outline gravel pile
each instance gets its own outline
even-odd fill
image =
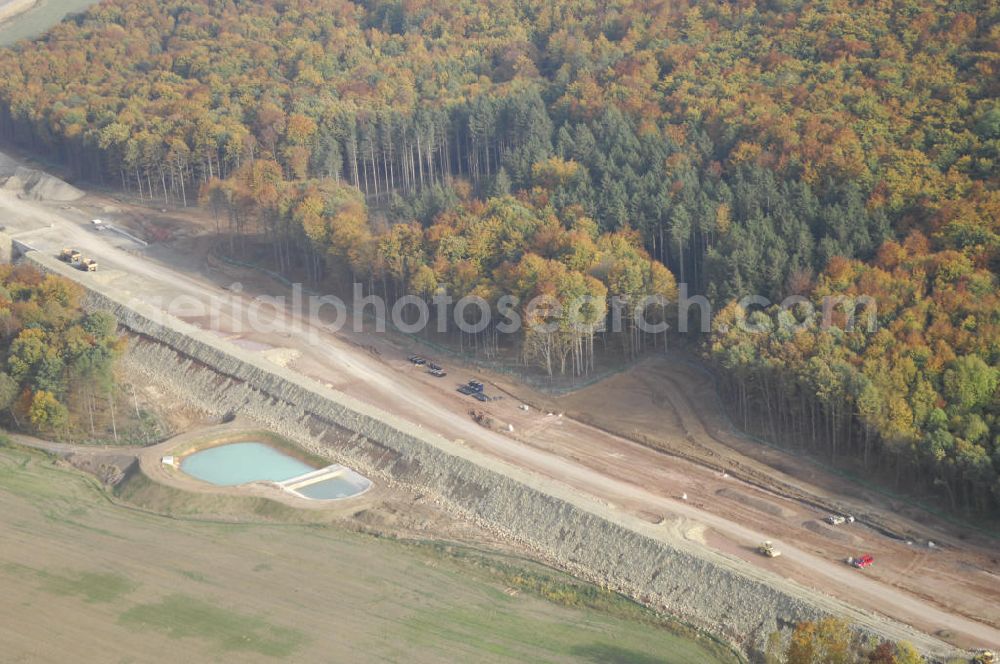
[[[84,196],[84,192],[55,177],[44,172],[19,166],[15,167],[13,173],[9,173],[9,159],[0,154],[0,179],[3,179],[3,189],[16,192],[20,196],[32,200],[58,202],[72,202]],[[4,175],[5,169],[9,174]]]

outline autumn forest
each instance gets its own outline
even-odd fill
[[[838,463],[849,459],[879,478],[957,512],[1000,515],[1000,300],[996,291],[1000,259],[1000,6],[987,0],[749,1],[561,0],[546,2],[443,0],[107,0],[34,41],[0,53],[0,136],[60,163],[71,177],[163,206],[202,206],[218,216],[222,233],[267,244],[270,268],[317,284],[344,270],[374,293],[478,295],[495,304],[500,295],[609,298],[677,297],[679,283],[709,298],[717,312],[713,331],[685,341],[715,367],[735,420],[746,430]],[[587,375],[593,371],[605,313],[596,306],[551,331],[501,341],[491,329],[467,341],[487,355],[513,342],[525,362],[548,374]],[[751,292],[777,302],[789,295],[871,297],[878,325],[796,326],[806,312],[774,307],[745,312],[734,301]],[[628,328],[610,342],[616,353],[633,358],[663,341]],[[756,332],[735,323],[750,316]]]

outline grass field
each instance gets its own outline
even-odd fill
[[[538,566],[455,547],[381,539],[328,525],[230,524],[167,518],[115,505],[90,477],[57,466],[43,454],[0,446],[0,640],[3,662],[83,662],[208,661],[425,662],[458,661],[708,662],[731,661],[731,656],[710,642],[680,636],[656,624],[654,615],[623,599]]]

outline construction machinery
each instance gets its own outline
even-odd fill
[[[493,418],[483,411],[481,410],[475,409],[470,411],[470,415],[475,422],[480,425],[487,428],[492,428],[494,422]]]
[[[98,269],[98,264],[96,260],[88,258],[83,258],[80,263],[80,269],[89,272],[96,272]]]
[[[849,515],[842,515],[834,514],[826,517],[826,522],[833,526],[841,525],[845,523],[852,523],[856,520],[853,516]]]
[[[757,551],[761,554],[769,558],[775,558],[781,556],[781,552],[775,548],[771,541],[764,541],[758,546]]]
[[[63,262],[70,263],[74,263],[80,260],[81,256],[81,252],[79,250],[68,248],[63,248],[61,252],[59,257]]]
[[[873,564],[874,560],[873,556],[869,554],[864,554],[858,557],[847,557],[846,562],[856,568],[861,569],[869,567]]]
[[[493,400],[484,393],[484,385],[481,381],[471,380],[465,384],[458,387],[456,390],[462,394],[470,396],[481,402],[487,402]]]

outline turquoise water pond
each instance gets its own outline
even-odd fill
[[[306,497],[317,500],[326,500],[343,498],[356,495],[366,490],[370,485],[370,481],[355,473],[349,471],[344,475],[325,480],[297,489],[296,492]]]
[[[186,473],[198,479],[220,486],[233,486],[255,481],[269,481],[280,482],[313,471],[314,467],[279,451],[269,445],[253,442],[244,442],[223,445],[206,449],[187,456],[181,462],[181,469]]]

